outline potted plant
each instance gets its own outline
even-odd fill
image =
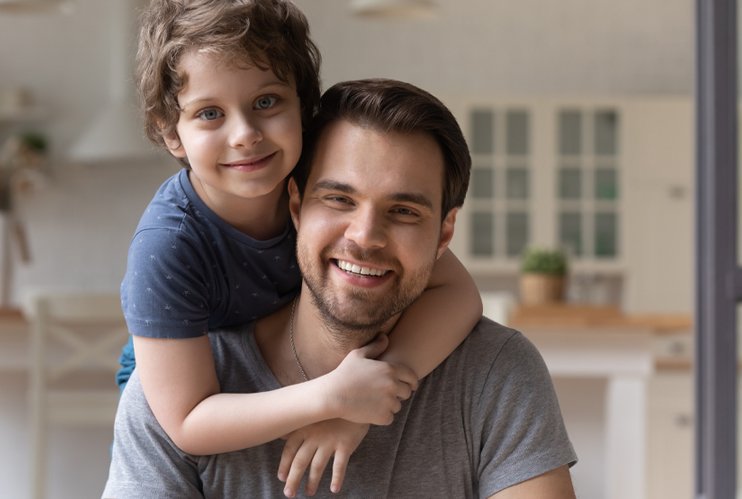
[[[530,248],[524,252],[521,262],[521,273],[520,280],[521,302],[526,305],[535,305],[559,302],[563,301],[566,275],[567,271],[567,259],[565,253],[560,250],[552,250],[540,248]]]

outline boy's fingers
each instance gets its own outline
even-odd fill
[[[314,457],[317,447],[313,446],[303,445],[296,454],[290,469],[284,490],[285,497],[294,497],[299,488],[302,479],[307,468]]]
[[[332,452],[327,449],[320,447],[315,454],[309,469],[308,477],[305,489],[305,493],[310,496],[315,494],[317,492],[321,478],[332,454]]]
[[[398,413],[401,409],[401,403],[398,398],[393,404],[392,409],[391,409],[394,414]],[[391,424],[391,423],[392,422],[388,423]]]
[[[388,337],[384,334],[379,334],[376,339],[372,342],[359,349],[359,351],[363,357],[370,359],[374,359],[379,356],[385,351],[387,347],[389,342]]]
[[[404,383],[403,383],[398,386],[397,398],[400,400],[404,400],[408,399],[411,395],[412,393],[412,389],[408,384]]]
[[[416,373],[411,369],[405,366],[400,365],[396,365],[395,367],[398,380],[409,385],[412,390],[416,390],[418,386],[418,379]]]
[[[294,437],[287,441],[282,452],[278,470],[278,479],[285,482],[288,477],[291,465],[298,450],[303,442],[303,439]]]
[[[347,468],[348,461],[350,456],[343,449],[338,449],[335,453],[333,465],[333,469],[331,485],[331,493],[338,493],[342,486]]]

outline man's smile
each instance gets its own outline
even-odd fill
[[[366,266],[362,266],[347,261],[336,259],[332,259],[333,263],[339,268],[349,274],[358,277],[381,277],[387,274],[390,270],[384,270]]]

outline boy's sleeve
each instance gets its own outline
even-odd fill
[[[480,455],[478,472],[480,497],[487,497],[501,490],[567,464],[571,466],[576,463],[577,458],[566,431],[550,374],[540,354],[530,341],[520,333],[513,331],[513,335],[506,342],[493,363],[486,383],[474,411],[475,427],[479,428]]]
[[[195,245],[178,231],[167,229],[147,229],[137,233],[131,243],[128,254],[127,271],[121,288],[122,306],[130,333],[139,336],[162,338],[190,338],[205,335],[208,331],[209,307],[210,288],[215,287],[210,282],[208,271],[203,261],[203,255],[196,251]]]

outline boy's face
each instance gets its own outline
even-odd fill
[[[187,84],[177,97],[181,112],[176,129],[179,136],[165,137],[170,152],[177,157],[187,157],[191,167],[191,181],[202,200],[218,214],[222,211],[243,206],[240,201],[262,197],[273,198],[270,194],[280,194],[284,187],[284,181],[299,160],[302,144],[302,130],[300,104],[295,88],[278,79],[271,70],[265,71],[253,66],[243,70],[226,63],[213,54],[193,52],[183,56],[180,66],[187,76]]]

